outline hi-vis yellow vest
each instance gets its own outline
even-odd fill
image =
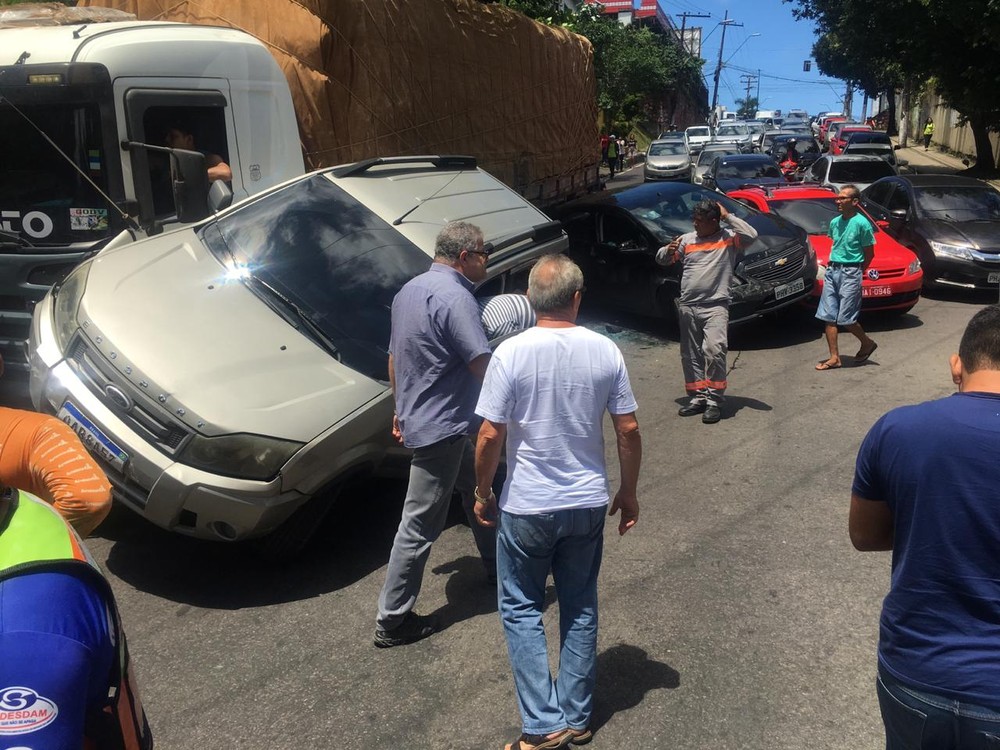
[[[64,570],[83,571],[101,593],[106,603],[113,641],[117,650],[117,657],[108,676],[108,697],[102,709],[87,717],[83,747],[104,750],[151,750],[153,743],[151,732],[140,700],[123,630],[111,588],[79,537],[53,507],[25,491],[12,491],[9,512],[0,515],[0,580],[33,573]]]

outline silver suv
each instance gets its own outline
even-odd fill
[[[559,225],[466,157],[399,157],[366,161],[309,174],[247,200],[200,223],[104,252],[77,268],[35,308],[30,342],[31,396],[37,409],[55,414],[73,427],[106,468],[119,501],[159,526],[192,536],[231,541],[267,535],[282,528],[288,545],[305,539],[347,476],[398,467],[407,455],[391,438],[392,397],[386,377],[391,301],[404,282],[430,267],[437,231],[450,220],[467,220],[480,226],[493,250],[479,295],[525,291],[529,266],[543,253],[563,251],[568,243]]]

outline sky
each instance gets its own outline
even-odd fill
[[[738,109],[735,100],[746,95],[746,84],[740,76],[760,73],[759,104],[760,109],[804,109],[811,115],[821,111],[841,110],[845,91],[845,83],[821,75],[812,57],[812,46],[816,37],[812,21],[796,21],[791,12],[795,4],[774,0],[659,0],[661,8],[680,29],[682,20],[678,15],[684,12],[710,14],[710,18],[687,18],[686,27],[702,26],[702,55],[706,62],[703,70],[711,106],[715,71],[723,32],[720,24],[728,9],[730,18],[743,26],[729,25],[726,31],[722,58],[724,63],[719,84],[718,103],[730,110]],[[861,102],[859,93],[854,100],[854,112],[860,112]],[[811,72],[803,72],[804,60],[812,60]],[[756,80],[751,89],[751,96],[757,96]]]

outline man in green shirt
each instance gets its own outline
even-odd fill
[[[829,233],[833,243],[816,317],[825,323],[825,334],[830,356],[816,365],[816,370],[823,371],[842,367],[838,346],[838,327],[842,326],[859,340],[861,347],[854,359],[855,364],[866,362],[878,345],[867,335],[858,321],[862,298],[862,281],[864,274],[874,257],[874,232],[870,221],[858,211],[859,191],[854,185],[845,185],[836,199],[840,214],[830,222]]]

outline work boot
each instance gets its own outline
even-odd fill
[[[720,421],[721,417],[721,409],[715,404],[709,404],[704,408],[704,412],[702,416],[702,422],[705,424],[714,424]]]
[[[681,407],[678,411],[679,416],[684,417],[693,416],[705,412],[707,404],[703,401],[694,401],[694,400]]]

